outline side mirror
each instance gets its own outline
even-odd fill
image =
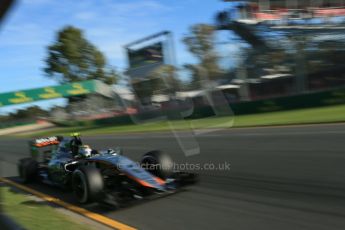
[[[108,154],[117,155],[115,154],[122,155],[123,153],[122,148],[118,147],[117,147],[113,149],[108,149],[107,152]]]
[[[116,147],[115,150],[116,153],[120,155],[123,155],[123,149],[120,147]]]

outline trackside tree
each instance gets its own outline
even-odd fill
[[[90,80],[99,80],[107,84],[115,84],[118,78],[118,75],[114,69],[109,67],[103,53],[98,48],[85,38],[82,30],[72,26],[66,26],[57,32],[56,40],[48,48],[48,54],[45,60],[46,67],[45,65],[44,71],[47,75],[47,77],[55,79],[61,84],[79,81]]]
[[[189,32],[183,39],[184,44],[186,45],[188,49],[197,59],[198,63],[194,64],[185,64],[184,68],[191,73],[192,79],[191,77],[190,88],[193,89],[198,89],[202,88],[201,83],[202,80],[200,76],[204,73],[201,73],[201,69],[207,70],[207,75],[210,80],[215,81],[219,80],[222,76],[223,72],[218,64],[218,59],[217,54],[215,48],[215,33],[216,31],[214,26],[206,24],[197,24],[190,27]]]

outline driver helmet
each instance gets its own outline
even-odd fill
[[[83,145],[79,148],[78,155],[83,158],[91,157],[91,154],[92,150],[89,145]]]

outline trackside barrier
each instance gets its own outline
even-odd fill
[[[279,111],[308,108],[341,104],[345,104],[345,88],[335,89],[326,91],[303,94],[259,100],[247,102],[232,103],[230,105],[235,115],[255,114],[260,113]],[[133,122],[129,115],[108,118],[91,121],[70,121],[56,123],[59,125],[64,126],[91,126],[89,125],[100,126],[114,124],[122,125],[133,124]],[[202,118],[212,116],[214,115],[212,108],[209,106],[204,106],[202,107],[194,107],[193,112],[187,119]],[[169,114],[168,110],[162,112]],[[144,117],[148,114],[142,114]]]

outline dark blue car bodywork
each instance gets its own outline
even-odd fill
[[[41,139],[30,142],[30,146],[32,158],[39,162],[38,175],[39,180],[48,184],[63,187],[71,187],[71,180],[74,171],[82,167],[93,167],[98,169],[101,173],[103,177],[105,186],[105,193],[123,197],[124,193],[128,197],[142,197],[148,194],[161,194],[174,192],[187,181],[193,183],[196,175],[189,173],[174,172],[170,178],[161,178],[144,169],[140,164],[122,155],[120,149],[114,150],[94,151],[92,156],[84,158],[77,158],[69,152],[61,151],[61,148],[57,148],[60,142],[57,138],[51,137],[49,138]],[[48,150],[41,150],[48,146]]]

